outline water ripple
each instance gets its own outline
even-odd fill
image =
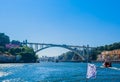
[[[0,77],[2,77],[12,74],[11,72],[0,72]]]

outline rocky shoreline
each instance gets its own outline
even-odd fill
[[[12,63],[16,61],[16,57],[12,55],[2,54],[0,54],[0,63]]]

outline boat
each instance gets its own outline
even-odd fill
[[[103,65],[105,67],[112,67],[111,62],[104,62]]]
[[[107,68],[108,67],[112,67],[112,64],[110,60],[105,59],[104,64],[103,62],[103,66]]]

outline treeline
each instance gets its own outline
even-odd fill
[[[115,43],[108,45],[103,46],[95,47],[89,51],[89,60],[96,60],[97,59],[97,55],[101,54],[101,52],[105,51],[109,51],[117,49],[120,49],[120,42],[115,42]],[[79,56],[73,52],[68,52],[64,53],[57,58],[61,61],[74,61],[72,60],[77,61],[81,61],[81,60],[80,56]]]
[[[75,52],[68,51],[68,52],[61,54],[63,55],[58,56],[58,60],[61,61],[65,62],[68,61],[82,61],[81,57],[74,53]]]
[[[1,56],[4,55],[2,56],[7,55],[6,57],[11,57],[12,56],[16,58],[17,59],[13,62],[24,62],[22,63],[27,62],[36,62],[37,58],[38,58],[35,54],[35,53],[32,48],[30,48],[26,46],[22,46],[20,42],[16,40],[12,40],[11,42],[9,36],[5,35],[4,33],[0,33],[0,54]]]
[[[91,51],[91,55],[90,56],[91,60],[96,60],[97,59],[97,55],[100,54],[101,54],[101,52],[105,51],[109,51],[113,50],[120,49],[120,42],[115,42],[115,43],[108,45],[101,46],[93,48]]]

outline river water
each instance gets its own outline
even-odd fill
[[[101,63],[94,63],[97,67],[97,75],[95,79],[86,79],[86,74],[87,64],[85,63],[70,63],[70,62],[65,63],[61,62],[59,63],[45,62],[41,62],[43,63],[32,64],[34,63],[26,64],[0,64],[0,82],[120,82],[120,64],[113,64],[113,67],[117,67],[114,69],[104,68],[100,68]]]

